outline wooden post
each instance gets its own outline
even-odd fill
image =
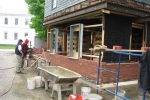
[[[47,50],[50,50],[50,28],[48,26],[47,31]]]
[[[67,51],[67,34],[63,33],[63,51]]]
[[[147,23],[145,23],[145,48],[147,44]]]
[[[105,32],[104,34],[105,30],[104,32],[105,28],[105,14],[103,14],[102,21],[102,25],[103,23],[102,28],[102,45],[104,45],[104,36]],[[104,54],[103,50],[101,53],[102,55],[101,54],[101,59],[100,60],[102,61]]]

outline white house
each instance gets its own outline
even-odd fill
[[[34,38],[36,34],[34,30],[29,27],[30,21],[30,19],[33,17],[29,14],[28,13],[28,7],[24,0],[0,0],[1,4],[0,2],[0,44],[8,44],[15,45],[17,43],[19,39],[25,40],[27,38],[31,41],[32,47],[34,44]]]
[[[0,44],[11,44],[13,45],[17,43],[18,39],[23,39],[23,40],[27,38],[31,41],[32,45],[34,44],[34,40],[35,32],[33,28],[32,30],[29,26],[29,23],[32,16],[28,14],[15,14],[5,13],[7,14],[3,13],[0,13]]]

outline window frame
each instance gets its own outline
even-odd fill
[[[4,19],[4,24],[7,25],[8,23],[8,18],[6,16]]]
[[[28,32],[25,32],[24,35],[24,37],[28,36]],[[27,35],[26,36],[26,34],[27,34]]]
[[[18,25],[18,18],[15,18],[15,25]]]
[[[59,29],[57,28],[53,28],[52,30],[51,28],[50,37],[50,54],[54,54],[58,52],[58,35]],[[53,41],[54,37],[52,36],[55,36],[55,44],[53,46]],[[53,51],[54,49],[54,53]],[[53,49],[53,47],[54,47],[54,48]]]
[[[8,32],[4,32],[4,40],[7,40],[8,38]]]
[[[83,24],[79,24],[81,23],[78,24],[70,25],[70,47],[69,54],[69,58],[73,59],[77,59],[82,57],[82,51],[83,37]],[[80,27],[79,28],[78,32],[79,31],[78,35],[79,33],[78,44],[78,57],[76,58],[77,57],[73,57],[73,42],[74,28],[76,26]]]
[[[18,40],[18,33],[16,32],[14,32],[14,40]]]
[[[25,18],[25,25],[29,25],[29,19],[27,18]]]
[[[52,9],[55,9],[57,6],[57,0],[52,0]]]

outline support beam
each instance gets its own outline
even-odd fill
[[[142,18],[135,18],[134,17],[133,22],[141,23],[146,22],[150,22],[150,17],[146,17]]]
[[[47,50],[50,50],[50,27],[48,27],[47,30]]]
[[[93,25],[87,25],[83,27],[85,28],[92,27],[96,27],[103,26],[103,24],[97,24]]]
[[[67,15],[60,17],[57,18],[43,23],[44,26],[49,25],[54,25],[65,22],[69,22],[70,21],[79,19],[84,18],[88,16],[100,15],[100,13],[102,13],[101,9],[103,8],[107,8],[107,3],[105,2],[100,3],[102,4],[98,4],[94,6],[89,7],[85,9],[82,9],[73,13],[71,13]]]

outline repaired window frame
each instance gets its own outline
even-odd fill
[[[82,51],[83,37],[83,24],[79,24],[81,23],[78,24],[70,25],[70,47],[69,54],[69,58],[73,59],[77,59],[82,57]],[[78,40],[78,51],[77,49],[78,53],[78,57],[73,57],[73,38],[74,34],[75,30],[74,32],[76,26],[77,28],[78,26],[77,32],[78,30],[78,37],[79,35]]]
[[[59,29],[57,28],[53,28],[52,30],[51,28],[50,37],[50,54],[54,54],[58,52],[58,35]]]

